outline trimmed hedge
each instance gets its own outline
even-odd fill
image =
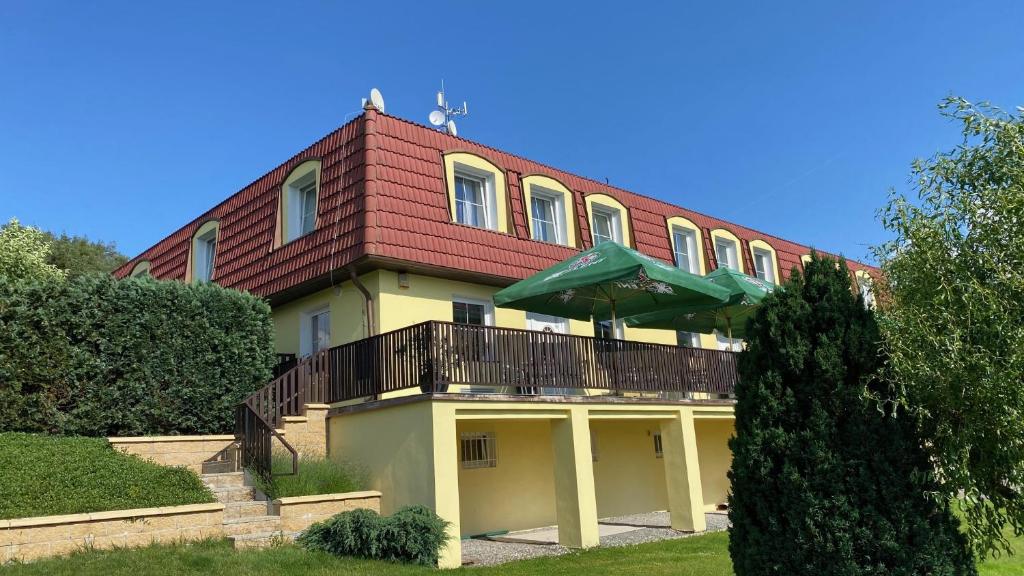
[[[103,438],[59,437],[18,433],[2,433],[0,437],[0,519],[55,515],[205,503],[214,502],[214,496],[195,473],[184,468],[166,467],[117,451]]]
[[[118,280],[106,275],[88,275],[69,280],[18,282],[0,276],[0,431],[10,430],[93,436],[226,433],[232,429],[233,406],[270,379],[274,356],[269,305],[252,295],[209,284],[189,284],[173,281],[163,282],[144,277]]]
[[[358,509],[338,514],[323,522],[311,525],[297,540],[300,545],[311,550],[324,551],[334,555],[412,563],[436,567],[441,548],[448,539],[446,531],[448,524],[429,508],[416,505],[402,508],[389,517],[382,517],[372,510]]]

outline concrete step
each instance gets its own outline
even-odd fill
[[[241,487],[215,487],[210,489],[218,501],[227,504],[237,502],[250,502],[254,500],[255,490],[251,487]]]
[[[267,548],[294,541],[298,533],[291,533],[280,531],[275,531],[234,536],[228,537],[232,540],[234,548],[239,549],[246,549]]]
[[[267,533],[279,532],[281,529],[281,520],[280,516],[254,516],[256,517],[239,518],[231,520],[226,519],[223,523],[224,532],[226,536],[240,536]]]
[[[204,474],[201,477],[204,483],[211,488],[244,487],[244,474],[241,472],[230,472],[226,473]]]
[[[269,503],[265,501],[238,501],[225,503],[224,516],[224,520],[233,520],[243,518],[250,518],[270,515]]]

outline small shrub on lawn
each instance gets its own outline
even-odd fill
[[[74,437],[59,437],[18,433],[1,433],[0,438],[0,519],[16,518],[192,504],[214,502],[213,496],[195,473],[186,469],[161,466],[115,450],[105,439]]]
[[[440,550],[447,540],[446,530],[448,523],[439,517],[431,510],[422,506],[410,506],[401,509],[389,517],[383,517],[370,510],[360,509],[339,514],[323,522],[314,524],[299,537],[298,542],[307,549],[324,551],[334,555],[412,563],[436,567]]]
[[[303,457],[298,460],[298,475],[276,475],[271,482],[264,481],[257,476],[257,487],[272,499],[287,497],[339,493],[364,490],[366,486],[365,473],[348,463],[339,463],[324,457]],[[276,455],[273,460],[272,468],[276,471],[290,470],[291,466],[290,456]]]

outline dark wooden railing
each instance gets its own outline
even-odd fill
[[[236,423],[235,436],[239,444],[242,466],[269,481],[274,474],[273,468],[274,440],[278,441],[281,447],[287,451],[290,457],[291,471],[282,474],[296,474],[298,469],[298,455],[295,449],[283,438],[279,432],[247,403],[243,402],[236,407]]]
[[[424,392],[445,392],[451,384],[506,388],[510,393],[535,394],[541,389],[600,389],[616,391],[732,394],[737,376],[735,354],[728,352],[618,340],[609,340],[553,333],[432,321],[328,349],[329,401],[334,402],[374,396],[393,391],[418,387]]]
[[[302,415],[307,403],[331,403],[378,396],[390,392],[418,387],[424,393],[446,393],[451,385],[468,385],[499,389],[510,394],[534,395],[550,391],[587,390],[639,393],[693,393],[732,394],[737,377],[735,354],[730,352],[569,335],[555,333],[429,321],[321,351],[297,361],[294,366],[252,395],[238,408],[237,429],[243,439],[243,459],[259,473],[270,474],[270,446],[275,437],[293,456],[293,473],[295,469],[295,451],[276,431],[285,416]]]

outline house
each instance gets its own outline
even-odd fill
[[[410,503],[428,504],[453,525],[442,565],[459,565],[461,536],[558,524],[561,543],[584,548],[598,543],[598,518],[667,509],[677,530],[703,531],[706,513],[726,506],[736,360],[724,338],[561,319],[493,307],[491,297],[497,290],[602,241],[615,241],[699,274],[725,265],[777,283],[809,255],[808,247],[579,176],[385,114],[368,104],[363,113],[125,264],[117,273],[187,281],[211,281],[265,297],[272,306],[278,352],[303,358],[239,411],[250,458],[258,458],[279,424],[315,405],[327,412],[325,448],[332,458],[359,462],[383,495],[383,513]],[[852,272],[865,287],[872,268],[850,260]]]

